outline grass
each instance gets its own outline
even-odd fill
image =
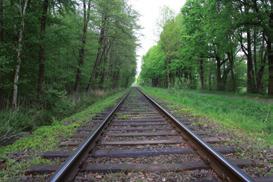
[[[45,126],[41,127],[34,131],[32,135],[21,139],[15,142],[14,144],[0,148],[0,159],[6,160],[6,166],[5,170],[0,170],[0,181],[12,181],[20,176],[27,169],[31,166],[35,164],[39,164],[48,163],[48,161],[40,158],[39,155],[41,152],[53,150],[57,148],[60,141],[62,137],[68,137],[72,135],[76,129],[78,127],[82,124],[87,121],[93,116],[97,113],[102,112],[106,108],[112,106],[125,92],[119,92],[115,94],[104,99],[98,101],[84,110],[60,121],[57,120],[53,122],[53,124],[49,126]],[[28,156],[28,160],[22,160],[16,161],[10,158],[10,154],[19,152],[23,152]]]
[[[37,102],[25,104],[21,104],[19,110],[15,111],[8,108],[4,109],[0,111],[0,147],[11,143],[19,137],[25,134],[33,131],[38,128],[42,126],[46,126],[51,125],[54,120],[61,120],[75,113],[80,112],[100,99],[104,98],[118,91],[106,91],[108,92],[97,91],[89,93],[83,93],[76,95],[68,95],[64,92],[59,92],[54,90],[48,93],[42,98]]]
[[[273,145],[273,102],[266,102],[262,99],[260,100],[256,98],[235,96],[231,95],[227,95],[214,93],[203,93],[199,91],[184,90],[170,89],[161,89],[157,88],[143,87],[144,91],[150,95],[163,100],[179,105],[183,110],[195,115],[206,117],[220,124],[225,127],[235,129],[246,134],[267,145]]]

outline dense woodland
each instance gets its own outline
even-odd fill
[[[135,60],[136,38],[133,33],[136,27],[136,13],[122,0],[116,0],[110,3],[106,0],[84,0],[80,1],[66,0],[42,0],[38,1],[22,0],[1,0],[0,7],[0,83],[0,91],[1,105],[11,103],[13,108],[17,108],[18,104],[26,100],[29,102],[38,101],[51,91],[61,91],[65,90],[68,93],[76,93],[99,88],[111,88],[126,87],[131,84],[135,74]]]
[[[272,45],[273,37],[273,0],[188,0],[179,15],[175,17],[169,11],[165,10],[163,31],[160,36],[160,40],[157,45],[151,48],[147,54],[143,57],[144,63],[142,67],[140,82],[145,85],[149,85],[159,87],[195,88],[224,91],[246,91],[249,93],[258,93],[267,94],[273,96],[273,49]]]
[[[135,32],[138,27],[136,23],[138,14],[129,6],[125,0],[114,0],[109,3],[109,0],[0,0],[0,110],[2,110],[0,116],[1,121],[8,123],[4,128],[9,128],[16,123],[28,128],[29,123],[33,122],[37,125],[50,117],[57,117],[49,111],[55,112],[59,108],[64,112],[75,103],[68,99],[72,97],[79,100],[82,95],[91,94],[98,90],[113,90],[128,87],[135,80],[136,54],[137,41]],[[39,116],[33,121],[29,118],[32,115],[42,115],[41,109],[47,117]]]

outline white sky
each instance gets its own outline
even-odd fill
[[[168,6],[170,8],[177,14],[179,13],[186,0],[128,0],[129,4],[131,4],[134,10],[135,9],[140,15],[138,24],[143,28],[140,30],[140,34],[142,35],[139,39],[141,46],[137,51],[138,56],[137,67],[137,71],[139,75],[141,68],[142,57],[159,39],[159,34],[160,36],[159,30],[156,30],[159,28],[157,24],[161,16],[161,12],[160,11],[164,6]]]

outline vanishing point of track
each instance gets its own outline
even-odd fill
[[[59,168],[54,170],[54,175],[52,175],[50,181],[86,181],[91,174],[101,174],[121,172],[155,172],[162,173],[166,172],[183,173],[198,176],[198,170],[205,170],[206,174],[200,177],[196,177],[197,181],[255,181],[239,167],[253,165],[251,161],[226,159],[223,155],[234,151],[234,149],[224,146],[213,146],[209,145],[218,142],[208,138],[200,138],[201,134],[192,131],[184,122],[177,119],[151,98],[143,93],[139,88],[132,88],[111,111],[106,114],[96,129],[90,133],[86,140],[70,155]],[[35,168],[34,172],[40,170],[45,170]],[[46,154],[52,157],[52,154]]]

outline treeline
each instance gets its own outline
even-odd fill
[[[11,107],[16,110],[20,105],[30,104],[34,103],[42,106],[47,104],[47,98],[51,98],[52,94],[61,93],[77,95],[83,92],[91,92],[98,89],[106,90],[127,87],[133,82],[135,74],[136,60],[136,39],[134,32],[137,27],[136,23],[137,13],[129,6],[125,0],[115,0],[110,2],[105,0],[0,0],[0,104],[2,108]]]
[[[148,53],[143,57],[144,62],[141,77],[141,83],[143,84],[161,87],[180,87],[195,88],[225,91],[238,91],[246,88],[248,93],[267,93],[273,97],[273,49],[272,45],[273,37],[273,4],[272,0],[188,0],[177,17],[168,17],[160,36],[160,40],[157,45],[150,49]]]

